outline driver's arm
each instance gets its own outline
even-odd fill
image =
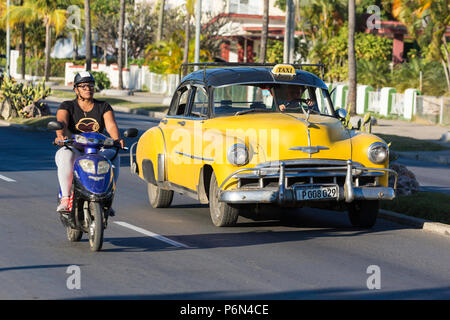
[[[64,124],[64,128],[61,130],[56,130],[56,136],[55,140],[54,140],[56,144],[60,145],[62,144],[57,142],[60,141],[64,140],[68,138],[64,133],[65,133],[66,128],[68,128],[69,117],[69,113],[67,110],[63,109],[58,109],[57,112],[56,116],[56,120]]]
[[[103,116],[105,124],[105,127],[108,133],[113,140],[119,140],[119,142],[122,148],[126,147],[125,146],[124,140],[120,138],[120,133],[116,122],[115,119],[113,111],[106,111]]]

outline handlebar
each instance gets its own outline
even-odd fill
[[[126,151],[130,150],[129,149],[128,147],[121,148],[121,144],[116,141],[114,141],[114,144],[110,146],[104,145],[102,146],[107,148],[112,147]],[[72,137],[71,139],[59,140],[58,142],[62,143],[64,145],[69,145],[73,144],[74,140]],[[60,145],[54,141],[51,143],[55,146],[56,146]]]

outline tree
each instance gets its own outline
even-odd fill
[[[155,42],[156,19],[156,15],[151,13],[153,4],[148,3],[139,3],[134,6],[128,6],[127,13],[127,21],[131,28],[126,28],[125,34],[127,40],[128,56],[135,58],[143,58],[145,50],[149,43]]]
[[[159,5],[160,5],[159,10],[158,22],[157,37],[157,42],[158,42],[162,41],[162,37],[164,21],[164,14],[165,0],[160,0]]]
[[[348,5],[348,18],[349,22],[348,41],[348,85],[349,87],[347,103],[347,108],[352,116],[356,114],[356,91],[357,81],[356,66],[355,43],[355,24],[356,20],[355,11],[355,0],[349,0]]]
[[[91,21],[90,4],[90,0],[84,0],[85,14],[85,34],[86,56],[86,70],[89,71],[91,70],[92,54],[92,49],[91,44],[92,46],[91,29]]]
[[[261,38],[260,57],[259,59],[262,64],[266,61],[267,42],[268,36],[269,14],[269,0],[264,0],[263,15],[263,21],[262,25]]]
[[[186,13],[187,11],[185,26],[185,31],[184,48],[183,59],[183,63],[188,63],[189,61],[189,52],[190,32],[190,23],[191,17],[194,13],[194,9],[196,1],[194,0],[186,0]],[[186,66],[183,70],[183,74],[187,74],[187,68]]]
[[[12,7],[9,14],[11,23],[24,22],[32,21],[37,19],[42,21],[46,29],[45,38],[45,68],[44,77],[45,81],[48,81],[50,73],[50,57],[52,29],[55,29],[56,34],[58,34],[64,29],[66,20],[66,10],[64,9],[69,3],[69,1],[59,0],[25,0],[22,6],[18,6]]]
[[[115,46],[118,32],[119,18],[117,14],[120,10],[120,0],[95,0],[92,4],[93,29],[97,35],[98,39],[96,45],[102,48],[103,54],[104,63],[107,64],[107,54],[115,49]]]
[[[9,14],[6,10],[6,2],[5,4],[1,3],[3,4],[0,7],[0,17],[4,17],[6,23],[6,15],[10,14],[9,15],[10,21],[10,27],[13,27],[18,26],[20,29],[20,35],[21,41],[20,50],[22,62],[21,65],[21,73],[22,79],[25,79],[25,59],[26,55],[25,48],[25,22],[27,22],[28,17],[20,16],[15,16],[12,20],[11,13],[12,12],[14,12],[15,8],[14,6],[10,6]],[[23,6],[23,0],[22,0],[20,1],[19,2],[19,7]]]
[[[120,0],[120,4],[119,23],[119,40],[118,38],[119,46],[118,58],[119,78],[119,89],[123,90],[123,47],[124,31],[125,15],[125,11],[126,7],[125,0]]]
[[[441,62],[446,78],[448,90],[450,93],[450,56],[448,53],[448,49],[445,36],[446,27],[450,24],[450,2],[446,0],[394,0],[392,6],[392,12],[393,16],[405,25],[410,35],[417,41],[427,60],[433,60]]]

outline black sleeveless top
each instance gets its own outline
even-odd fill
[[[105,101],[101,101],[94,99],[94,106],[91,111],[87,112],[83,111],[78,104],[77,99],[73,100],[65,101],[61,103],[58,109],[67,110],[69,113],[69,120],[68,129],[73,133],[92,132],[96,132],[103,133],[105,126],[103,117],[104,113],[109,111],[113,111],[112,107]]]

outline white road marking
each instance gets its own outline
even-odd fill
[[[115,221],[114,223],[119,225],[133,230],[143,234],[154,238],[167,243],[174,246],[184,248],[188,248],[190,247],[186,245],[167,238],[158,234],[152,232],[136,226],[130,224],[122,221]]]
[[[16,182],[16,180],[12,179],[2,175],[0,175],[0,179],[4,180],[8,182]]]

